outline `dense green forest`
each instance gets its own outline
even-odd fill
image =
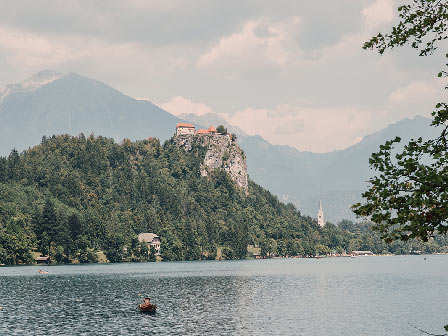
[[[38,251],[58,262],[97,262],[97,251],[102,251],[110,262],[155,260],[154,251],[148,251],[146,245],[138,242],[137,235],[142,232],[153,232],[161,237],[161,257],[165,260],[192,260],[216,258],[219,249],[225,259],[246,258],[248,244],[260,246],[262,256],[308,256],[354,250],[371,250],[375,253],[407,253],[413,250],[430,252],[441,251],[448,242],[436,239],[424,244],[417,241],[387,245],[370,229],[369,224],[355,224],[346,220],[337,226],[329,223],[321,229],[312,218],[303,216],[292,204],[283,204],[268,191],[250,181],[248,195],[238,189],[224,171],[216,170],[210,178],[200,177],[200,166],[207,149],[196,145],[189,153],[167,141],[162,146],[157,138],[134,142],[127,140],[118,145],[110,138],[90,136],[81,135],[77,137],[66,135],[43,138],[41,144],[21,153],[13,150],[7,158],[0,157],[0,263],[9,264],[29,263],[33,261],[33,251]]]

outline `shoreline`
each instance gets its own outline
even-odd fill
[[[304,257],[284,257],[256,258],[234,259],[209,259],[187,260],[180,260],[162,261],[164,260],[138,262],[132,261],[114,262],[116,263],[109,262],[85,263],[74,262],[72,263],[60,263],[38,264],[37,263],[25,264],[12,265],[0,264],[0,268],[18,267],[31,266],[35,267],[39,266],[43,268],[45,267],[66,266],[97,265],[95,264],[101,265],[116,264],[114,265],[123,264],[137,264],[160,263],[164,263],[205,262],[231,261],[254,260],[263,260],[296,259],[317,259],[350,258],[362,258],[383,257],[406,256],[420,256],[425,257],[425,256],[448,255],[448,253],[435,253],[429,254],[378,254],[372,255],[352,256],[348,255],[340,256],[326,256]]]

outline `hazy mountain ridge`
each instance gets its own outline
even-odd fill
[[[0,154],[7,155],[13,147],[20,151],[39,143],[43,135],[48,135],[67,133],[75,135],[80,133],[101,135],[111,137],[117,141],[127,137],[133,140],[151,137],[156,137],[164,141],[171,137],[174,133],[175,124],[182,120],[168,113],[150,102],[136,100],[127,96],[107,85],[98,81],[84,77],[74,73],[70,73],[32,90],[22,90],[6,95],[0,103],[0,131],[3,138],[0,145]]]
[[[42,86],[47,84],[63,76],[61,74],[51,70],[44,70],[27,79],[21,83],[11,84],[6,85],[5,89],[0,89],[0,102],[8,96],[18,92],[30,92],[35,90]]]
[[[369,166],[369,159],[372,153],[378,151],[381,144],[400,135],[403,143],[421,136],[427,139],[435,137],[438,133],[437,129],[429,126],[431,120],[421,117],[416,117],[412,119],[404,119],[378,132],[368,135],[360,142],[346,149],[327,153],[318,153],[302,152],[291,147],[271,145],[260,137],[249,137],[242,139],[241,144],[246,153],[250,178],[266,187],[283,200],[291,202],[298,206],[301,211],[314,217],[316,216],[320,198],[323,202],[326,219],[335,222],[345,218],[355,218],[350,209],[351,205],[361,200],[361,194],[366,188],[366,182],[374,173]]]
[[[92,133],[114,138],[117,142],[125,137],[134,140],[156,137],[163,141],[169,139],[174,134],[176,123],[182,121],[191,122],[199,127],[222,124],[231,132],[238,135],[238,141],[246,154],[249,177],[278,196],[282,201],[294,203],[305,214],[316,217],[320,198],[323,202],[325,217],[334,223],[344,218],[354,218],[349,206],[360,200],[360,196],[365,187],[365,183],[372,174],[369,168],[368,160],[372,152],[376,152],[381,144],[397,135],[402,137],[404,142],[420,136],[426,138],[435,137],[438,131],[428,126],[431,120],[421,117],[405,119],[380,131],[366,136],[358,143],[346,149],[327,153],[302,152],[290,146],[272,145],[260,136],[249,136],[240,129],[231,125],[222,117],[216,114],[208,114],[201,116],[183,114],[177,117],[148,101],[137,100],[125,95],[106,84],[74,73],[62,75],[46,70],[19,84],[12,85],[0,101],[0,131],[2,135],[0,146],[0,155],[8,155],[13,147],[20,151],[40,143],[42,136],[67,133],[74,135],[81,133],[88,135]]]

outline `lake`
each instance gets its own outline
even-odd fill
[[[443,325],[448,324],[448,255],[430,255],[426,256],[385,256],[346,258],[181,262],[104,264],[82,265],[0,267],[0,335],[394,335],[421,335],[410,323],[432,333],[443,334]],[[136,308],[145,295],[158,305],[157,315],[140,314]],[[38,274],[39,269],[47,270],[50,274]]]

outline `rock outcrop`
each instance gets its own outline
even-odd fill
[[[248,195],[248,181],[246,159],[244,152],[232,138],[230,134],[223,135],[219,134],[197,134],[193,135],[185,134],[183,135],[175,135],[173,139],[176,144],[188,151],[192,149],[193,144],[196,143],[207,148],[204,160],[201,166],[201,176],[208,176],[214,169],[222,169],[227,172],[233,181]]]

